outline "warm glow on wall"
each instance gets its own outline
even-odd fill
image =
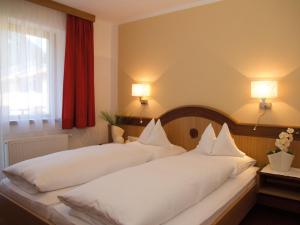
[[[274,81],[268,80],[266,81],[252,81],[251,84],[251,97],[256,98],[264,99],[269,98],[273,98],[277,97],[277,81]]]
[[[267,103],[266,100],[266,99],[273,98],[277,97],[277,81],[267,80],[263,80],[265,81],[252,81],[251,84],[251,97],[261,99],[260,106],[260,108],[265,110],[267,109],[271,109],[272,105],[271,103]]]
[[[147,104],[147,100],[144,98],[150,96],[151,92],[151,88],[149,84],[144,84],[138,83],[140,84],[132,84],[132,96],[135,96],[140,98],[141,105],[142,104]]]

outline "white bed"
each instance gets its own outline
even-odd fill
[[[6,178],[0,181],[0,194],[9,199],[13,201],[20,206],[24,208],[44,220],[48,220],[50,216],[50,212],[49,207],[60,202],[57,196],[69,191],[80,186],[81,185],[76,185],[71,187],[60,189],[54,191],[31,193],[16,185],[10,180],[10,179]],[[161,147],[149,145],[142,144],[137,142],[134,142],[124,145],[129,147],[128,149],[124,148],[122,154],[107,154],[110,158],[111,161],[114,156],[116,162],[114,167],[109,170],[105,168],[111,166],[107,163],[106,167],[104,167],[103,171],[103,175],[117,171],[125,168],[129,166],[133,166],[157,159],[179,154],[180,154],[186,151],[183,148],[172,145],[173,147],[169,149]],[[140,152],[142,156],[147,156],[145,157],[136,157],[137,159],[133,156],[138,152]],[[52,176],[54,178],[60,175],[58,170],[57,173],[51,174],[47,174]],[[124,158],[127,154],[129,155],[127,161]],[[124,164],[122,158],[126,162],[130,163]],[[99,146],[95,146],[96,149]],[[79,167],[79,171],[81,170]],[[108,160],[107,158],[104,159]]]
[[[54,205],[59,203],[57,196],[66,192],[76,187],[62,189],[55,191],[44,193],[33,194],[29,194],[25,192],[19,188],[9,181],[10,180],[6,178],[0,181],[0,194],[13,201],[20,206],[24,208],[32,213],[34,212],[35,215],[45,220],[49,219],[51,211],[50,207]]]
[[[224,211],[228,206],[240,197],[246,192],[252,188],[256,185],[256,173],[258,169],[257,167],[251,167],[236,177],[228,180],[219,188],[194,206],[186,210],[172,219],[163,224],[166,225],[180,225],[184,224],[189,225],[209,225],[213,223]],[[51,206],[51,222],[58,225],[87,225],[87,223],[79,219],[69,215],[70,208],[61,203]]]

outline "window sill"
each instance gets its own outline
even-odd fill
[[[49,121],[49,119],[43,119],[39,120],[29,120],[13,121],[9,121],[9,125],[11,126],[15,126],[19,124],[17,123],[24,122],[28,122],[29,124],[33,124],[37,122],[35,121],[42,121],[44,123],[48,123]],[[55,122],[59,122],[62,120],[60,119],[55,119]]]

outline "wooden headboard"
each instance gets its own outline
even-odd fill
[[[253,124],[239,124],[227,115],[217,110],[211,108],[200,106],[185,106],[173,109],[165,113],[156,119],[160,119],[168,137],[171,142],[190,150],[196,147],[203,132],[209,123],[212,123],[217,135],[225,122],[227,123],[238,147],[248,155],[257,160],[259,166],[267,163],[267,158],[266,153],[275,148],[274,143],[276,138],[280,132],[286,129],[286,127],[274,126],[258,126],[256,130],[253,129],[255,125]],[[150,120],[150,118],[142,118],[121,116],[122,126],[125,130],[125,136],[139,136],[144,127]],[[298,129],[296,130],[295,139],[291,147],[296,155],[293,164],[294,167],[300,167],[300,137]]]

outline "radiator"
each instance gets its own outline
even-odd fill
[[[40,156],[68,149],[68,142],[69,134],[59,134],[57,135],[49,135],[36,137],[32,137],[20,138],[6,141],[5,151],[6,165],[7,166],[29,159]]]

